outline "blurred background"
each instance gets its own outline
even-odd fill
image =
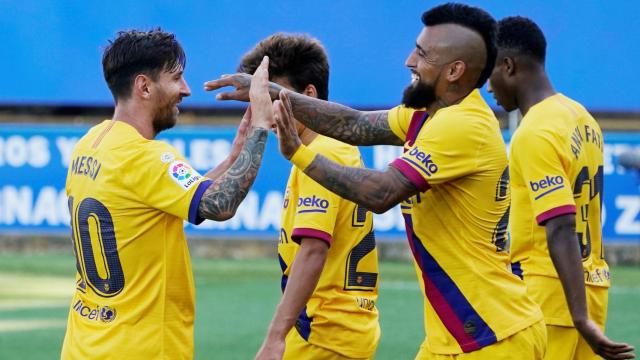
[[[197,170],[205,172],[226,158],[245,104],[215,101],[214,94],[202,91],[203,82],[234,71],[242,55],[264,37],[280,31],[311,34],[326,46],[331,66],[329,99],[361,109],[386,109],[398,104],[411,75],[403,64],[423,26],[419,16],[438,1],[341,1],[337,2],[265,1],[62,1],[0,1],[0,31],[2,35],[0,97],[0,359],[58,358],[73,284],[74,266],[68,227],[69,219],[64,184],[70,153],[76,141],[94,124],[112,116],[112,99],[102,77],[101,57],[104,46],[121,30],[159,27],[176,34],[187,54],[185,77],[193,94],[182,102],[180,124],[158,137],[177,147]],[[597,118],[605,134],[604,239],[613,278],[607,332],[640,348],[640,317],[634,304],[640,302],[640,172],[621,166],[620,155],[640,149],[640,73],[636,70],[640,59],[640,7],[636,1],[559,1],[524,2],[470,1],[466,3],[483,7],[498,19],[512,14],[532,17],[547,36],[547,69],[556,89],[582,103]],[[276,137],[270,137],[263,165],[255,185],[233,219],[222,223],[208,221],[199,226],[185,226],[194,258],[197,291],[196,358],[250,359],[258,347],[279,296],[279,267],[275,256],[283,192],[290,166],[278,154]],[[375,218],[379,252],[382,260],[380,307],[383,332],[378,359],[412,359],[424,334],[421,321],[422,301],[404,238],[404,223],[397,208]],[[382,169],[399,154],[400,148],[382,146],[361,148],[367,167]],[[484,92],[487,102],[496,109],[507,143],[517,124],[517,114],[504,114]]]

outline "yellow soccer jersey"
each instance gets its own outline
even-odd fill
[[[534,105],[524,117],[520,126],[513,136],[510,152],[510,172],[512,187],[511,229],[512,235],[511,252],[514,272],[522,276],[531,288],[532,297],[541,305],[547,324],[567,326],[573,326],[564,295],[549,294],[550,289],[561,289],[561,284],[547,249],[547,239],[544,222],[556,216],[567,214],[576,214],[576,230],[580,243],[587,292],[592,287],[610,287],[609,270],[604,258],[601,230],[601,214],[603,179],[603,138],[599,126],[590,114],[579,104],[561,94],[556,94]],[[591,318],[603,326],[606,310],[599,306],[590,306],[589,311]],[[528,279],[532,276],[543,277],[536,279]]]
[[[183,228],[183,219],[197,224],[203,220],[197,216],[199,200],[211,181],[201,176],[185,162],[173,147],[161,141],[144,139],[132,126],[120,121],[107,120],[92,128],[78,142],[73,152],[68,172],[66,186],[71,216],[72,238],[77,261],[76,290],[72,300],[61,359],[188,359],[193,357],[194,285],[189,254]]]
[[[391,164],[405,175],[422,192],[401,204],[410,246],[414,256],[419,282],[425,295],[425,331],[427,336],[422,346],[434,353],[447,354],[470,352],[492,344],[530,326],[543,318],[539,308],[527,295],[524,282],[510,272],[508,255],[505,249],[507,237],[509,194],[506,150],[496,117],[476,89],[458,104],[439,110],[430,116],[423,112],[397,107],[389,111],[389,123],[395,134],[406,141],[404,154]]]
[[[317,287],[296,322],[295,330],[311,344],[329,349],[348,357],[361,358],[373,356],[380,334],[376,304],[378,293],[378,269],[377,252],[371,212],[327,190],[296,167],[292,167],[285,194],[282,217],[282,226],[278,248],[280,264],[283,272],[282,287],[284,291],[292,263],[298,250],[300,238],[309,237],[326,241],[330,246],[326,262]],[[319,134],[307,147],[342,165],[362,167],[362,161],[357,148]]]

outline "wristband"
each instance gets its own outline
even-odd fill
[[[304,171],[313,161],[317,154],[313,151],[309,149],[302,143],[293,155],[290,160],[295,166]]]

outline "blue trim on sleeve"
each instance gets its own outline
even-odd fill
[[[189,208],[188,221],[194,225],[198,225],[204,221],[205,219],[199,216],[198,211],[200,201],[207,188],[212,184],[213,184],[213,180],[209,179],[201,182],[198,186],[192,198]]]

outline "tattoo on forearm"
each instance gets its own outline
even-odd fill
[[[304,172],[323,186],[342,197],[367,208],[377,213],[383,212],[405,199],[417,193],[417,188],[396,169],[390,168],[385,172],[370,169],[342,166],[319,154]]]
[[[268,132],[266,129],[258,128],[252,128],[248,137],[238,157],[228,170],[223,174],[205,191],[199,204],[199,213],[201,217],[214,220],[224,220],[230,218],[234,213],[247,194],[257,175],[262,160]]]
[[[381,111],[361,112],[342,105],[295,94],[290,95],[295,118],[316,132],[329,136],[353,145],[378,145],[382,144],[393,145],[402,145],[403,141],[394,134],[388,123],[388,111]]]

